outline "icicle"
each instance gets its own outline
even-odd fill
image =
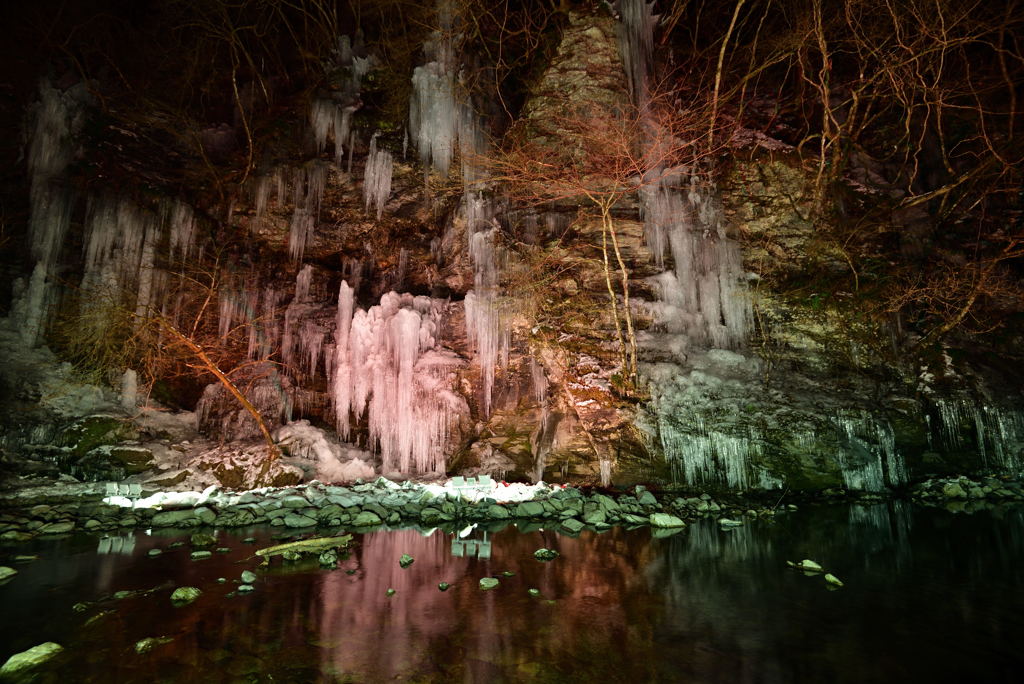
[[[409,254],[409,250],[405,248],[401,248],[399,254],[399,258],[396,270],[394,290],[401,291],[405,289],[405,281],[408,268]]]
[[[654,2],[649,3],[644,0],[622,0],[618,3],[621,19],[619,27],[620,50],[630,91],[636,103],[642,104],[647,96],[647,75],[653,49],[653,31],[660,17],[653,14]]]
[[[334,162],[340,169],[344,155],[344,145],[350,135],[351,117],[357,106],[353,104],[343,105],[327,98],[318,98],[313,101],[310,112],[310,121],[317,149],[317,154],[321,154],[325,151],[328,140],[333,138],[334,144]]]
[[[475,267],[474,289],[466,293],[465,301],[465,317],[468,341],[474,346],[481,370],[482,398],[482,409],[485,416],[490,412],[495,374],[499,361],[506,357],[509,344],[509,333],[499,296],[499,254],[495,243],[497,227],[471,234],[470,254]]]
[[[727,349],[740,347],[745,343],[751,324],[750,303],[745,291],[742,266],[738,245],[726,237],[722,219],[711,194],[699,192],[696,178],[692,178],[688,194],[672,184],[672,178],[663,178],[640,193],[645,212],[645,229],[648,244],[656,263],[663,263],[665,246],[671,250],[674,268],[650,279],[658,295],[658,300],[651,304],[651,312],[656,326],[669,333],[685,335],[691,345]]]
[[[371,138],[369,153],[364,173],[363,192],[366,212],[370,210],[371,204],[374,208],[378,220],[382,217],[383,211],[391,192],[393,161],[391,153],[377,147],[377,132]]]
[[[350,435],[350,420],[366,416],[371,444],[380,451],[384,472],[431,473],[444,471],[444,448],[456,415],[468,412],[468,407],[450,388],[452,370],[460,364],[456,356],[436,348],[436,328],[441,304],[424,297],[386,293],[370,311],[354,310],[354,291],[344,282],[340,289],[331,386],[339,432],[345,436]]]
[[[545,372],[543,365],[537,362],[535,358],[531,356],[530,361],[531,386],[534,400],[543,405],[546,404],[547,392],[549,384]]]
[[[437,61],[414,68],[412,80],[413,90],[410,102],[410,137],[418,149],[421,164],[426,167],[432,167],[443,176],[447,175],[452,158],[457,136],[457,120],[458,110],[453,90],[453,80],[445,65]]]
[[[304,257],[306,246],[313,237],[318,220],[326,181],[326,168],[320,164],[312,164],[296,171],[294,183],[294,209],[290,224],[289,237],[289,256],[296,261],[301,261]]]
[[[22,340],[31,347],[37,343],[48,323],[52,306],[57,298],[55,276],[59,258],[70,221],[74,198],[64,176],[74,153],[74,137],[83,125],[82,105],[89,98],[84,84],[80,83],[65,91],[57,90],[45,78],[39,86],[39,101],[33,108],[34,125],[28,155],[28,168],[30,180],[30,207],[29,232],[31,253],[36,263],[26,288],[12,304],[12,313],[18,315],[18,328]]]

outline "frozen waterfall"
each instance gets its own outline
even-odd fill
[[[443,473],[445,469],[445,448],[452,429],[462,415],[469,415],[464,399],[451,389],[454,372],[462,363],[456,355],[441,348],[437,341],[438,329],[445,302],[426,297],[392,292],[385,294],[377,305],[365,310],[355,307],[353,289],[343,282],[340,288],[330,386],[339,433],[347,439],[355,422],[365,418],[370,446],[381,455],[383,473],[424,474]]]

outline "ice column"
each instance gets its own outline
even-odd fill
[[[58,90],[46,78],[40,83],[39,100],[33,110],[34,124],[28,156],[28,168],[30,179],[30,212],[29,229],[31,253],[35,261],[35,266],[27,287],[13,307],[12,317],[18,321],[23,342],[34,346],[47,324],[55,289],[52,281],[70,221],[73,199],[72,193],[65,181],[65,172],[74,152],[73,139],[83,124],[82,104],[88,97],[85,85],[80,83],[65,91]]]
[[[381,298],[380,304],[364,311],[355,307],[353,290],[344,282],[340,289],[331,382],[331,389],[339,432],[345,437],[350,436],[352,422],[365,418],[371,447],[380,453],[383,473],[396,472],[411,474],[443,473],[445,466],[445,447],[451,430],[460,415],[469,413],[465,401],[451,390],[453,372],[461,363],[457,356],[440,348],[436,339],[443,301],[388,292]]]
[[[377,146],[378,133],[375,133],[371,139],[369,153],[365,168],[363,190],[366,211],[369,212],[372,204],[378,220],[382,217],[383,211],[391,192],[393,165],[393,159],[391,153]]]
[[[741,258],[738,245],[726,236],[722,216],[710,190],[702,187],[697,176],[689,178],[688,188],[675,186],[676,176],[666,176],[642,192],[641,198],[645,213],[645,231],[656,262],[663,262],[666,242],[673,260],[673,267],[652,278],[659,299],[651,305],[655,325],[666,332],[684,335],[692,346],[728,349],[741,347],[745,343],[751,323],[750,303],[745,291]]]
[[[319,163],[313,163],[297,170],[294,179],[294,207],[289,230],[289,255],[295,261],[302,261],[307,244],[312,240],[318,220],[326,181],[326,167]]]

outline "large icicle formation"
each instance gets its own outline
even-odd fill
[[[369,152],[365,166],[363,190],[366,211],[370,211],[370,207],[373,206],[378,220],[382,217],[384,208],[389,198],[391,191],[393,167],[393,159],[391,153],[384,149],[378,147],[377,142],[378,135],[376,132],[371,139]]]
[[[653,48],[653,31],[660,17],[653,14],[654,1],[649,3],[644,0],[622,0],[618,5],[621,23],[618,27],[622,57],[630,92],[639,105],[647,99],[647,76]]]
[[[12,317],[18,321],[22,340],[29,345],[36,344],[48,323],[56,291],[54,281],[58,261],[70,221],[73,197],[64,175],[74,153],[74,137],[83,125],[83,105],[89,97],[84,82],[64,91],[55,88],[46,78],[40,83],[39,100],[33,109],[34,125],[28,155],[28,168],[30,179],[30,214],[29,227],[31,252],[36,264],[28,284],[14,293]]]
[[[313,238],[319,217],[327,176],[327,168],[321,163],[314,162],[296,170],[294,178],[293,191],[294,208],[289,229],[289,255],[296,262],[303,260],[306,247]]]
[[[651,279],[658,299],[649,304],[655,334],[653,347],[674,352],[681,360],[699,355],[703,351],[741,348],[746,341],[751,321],[750,303],[745,291],[741,257],[738,245],[726,236],[724,221],[710,187],[703,187],[697,174],[660,163],[647,171],[638,196],[645,227],[645,240],[657,267],[667,269]],[[705,400],[704,393],[711,391],[700,372],[660,364],[645,369],[652,397],[649,407],[654,415],[654,430],[675,478],[691,483],[720,483],[736,488],[773,485],[773,479],[753,466],[761,452],[758,437],[738,430],[743,421],[732,415],[709,421],[696,406]],[[650,100],[648,77],[653,48],[653,30],[657,21],[652,4],[644,0],[620,0],[619,43],[634,104],[644,112]],[[650,159],[664,159],[658,148],[672,137],[661,131],[653,115],[645,124]],[[712,352],[725,360],[729,352]],[[742,356],[737,359],[726,365],[742,364]]]
[[[745,343],[751,323],[750,301],[745,290],[739,245],[726,237],[722,215],[711,193],[701,190],[698,177],[691,177],[688,188],[676,187],[673,176],[665,176],[657,183],[643,189],[641,197],[645,215],[645,231],[650,249],[657,263],[664,263],[666,242],[673,261],[673,267],[652,279],[659,297],[651,306],[655,324],[666,332],[685,336],[691,345],[724,349],[739,348]]]
[[[318,154],[322,154],[326,149],[328,141],[333,139],[335,163],[340,169],[344,154],[344,146],[350,143],[352,114],[361,107],[360,94],[361,80],[373,66],[373,56],[362,56],[355,53],[362,52],[361,35],[357,33],[355,47],[348,36],[341,36],[333,56],[333,67],[348,72],[339,89],[319,96],[313,100],[310,110],[310,122]]]
[[[459,70],[458,57],[455,53],[453,37],[457,23],[452,11],[450,0],[438,0],[436,14],[439,27],[424,44],[426,63],[414,69],[410,102],[409,134],[418,151],[421,164],[425,167],[431,167],[443,176],[447,175],[455,152],[459,151],[462,157],[464,180],[471,181],[466,166],[481,148],[482,134],[476,120],[468,95],[456,77]]]
[[[369,446],[380,453],[383,473],[426,474],[444,472],[446,443],[454,423],[468,411],[465,401],[451,389],[453,371],[461,364],[457,356],[440,348],[436,339],[444,301],[387,292],[378,304],[365,311],[355,307],[353,290],[344,281],[340,288],[331,385],[339,433],[346,437],[350,436],[353,422],[365,417],[368,429]]]
[[[174,200],[163,198],[153,210],[141,207],[128,199],[94,198],[90,202],[85,229],[84,273],[81,284],[81,311],[97,311],[113,306],[124,307],[140,320],[154,312],[167,310],[163,295],[169,282],[167,273],[159,267],[161,249],[166,245],[167,257],[182,258],[192,253],[195,234],[195,217],[190,207]],[[102,326],[105,320],[86,317],[94,323]]]
[[[482,400],[482,411],[485,416],[490,413],[496,366],[506,365],[509,345],[509,331],[500,296],[499,281],[501,252],[497,240],[499,231],[495,220],[490,227],[471,230],[471,219],[467,216],[467,230],[470,234],[470,253],[474,268],[474,288],[466,294],[464,302],[466,326],[468,340],[473,347],[481,370]]]
[[[972,448],[981,454],[983,465],[1018,475],[1024,472],[1024,414],[965,398],[957,399],[938,399],[932,400],[937,414],[936,424],[931,426],[929,437],[931,447],[947,451]],[[937,440],[932,436],[932,432],[936,433]]]

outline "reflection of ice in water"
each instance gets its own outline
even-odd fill
[[[326,672],[377,672],[382,681],[422,665],[425,643],[445,637],[451,630],[450,622],[439,617],[447,615],[451,596],[437,590],[437,582],[455,579],[444,575],[443,569],[449,564],[447,536],[433,531],[426,536],[414,530],[376,532],[364,535],[343,567],[359,570],[352,576],[338,571],[324,575],[321,587],[320,641],[333,647],[324,649],[322,669]],[[397,561],[404,552],[416,560],[408,569],[402,569]],[[398,593],[390,598],[386,593],[390,587]]]
[[[475,557],[488,560],[491,556],[491,543],[488,532],[483,531],[480,538],[473,538],[463,539],[457,536],[453,536],[451,543],[451,555],[454,557]]]
[[[694,561],[714,558],[727,562],[735,562],[747,560],[763,554],[769,542],[765,539],[756,540],[753,529],[749,524],[724,530],[717,525],[707,522],[691,525],[687,538],[687,547],[685,553],[688,560]]]
[[[133,553],[135,546],[135,536],[133,532],[119,537],[104,537],[98,540],[97,554],[103,555],[113,553],[129,555]]]
[[[907,542],[912,525],[909,505],[906,501],[895,500],[890,502],[871,505],[852,504],[849,508],[848,517],[850,538],[870,553],[894,548],[898,562],[901,557],[910,553],[911,545]]]

